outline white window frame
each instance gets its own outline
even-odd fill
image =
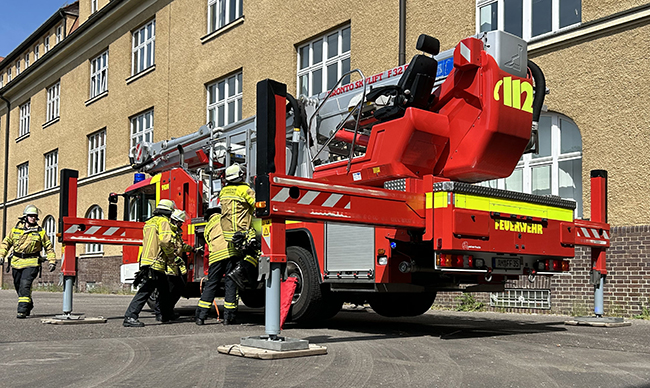
[[[29,162],[25,162],[17,166],[17,198],[24,197],[28,195],[29,178]]]
[[[57,25],[55,32],[56,40],[56,44],[60,43],[63,39],[63,28],[60,24],[58,27]]]
[[[52,244],[53,249],[54,248],[57,240],[56,239],[56,221],[52,215],[48,215],[44,220],[43,225],[43,230],[44,228],[46,234],[50,240]]]
[[[19,130],[19,138],[28,135],[30,132],[30,120],[31,102],[29,101],[24,104],[20,106]]]
[[[29,67],[30,63],[30,56],[29,52],[24,55],[25,67],[26,70]]]
[[[153,143],[154,119],[154,110],[152,109],[135,116],[131,118],[130,143],[132,149],[138,144],[144,142]]]
[[[39,49],[40,51],[39,45],[41,45],[37,43],[34,47],[34,61],[37,61],[39,58]]]
[[[56,119],[60,117],[60,81],[47,89],[47,110],[46,123]]]
[[[15,62],[16,72],[16,76],[20,75],[21,72],[20,59]]]
[[[529,194],[533,193],[533,169],[541,167],[550,167],[550,194],[558,196],[560,189],[560,170],[559,165],[561,162],[582,160],[582,150],[563,153],[561,151],[561,133],[560,124],[561,120],[567,121],[577,126],[572,120],[563,115],[555,113],[544,113],[541,117],[550,117],[551,121],[550,136],[550,155],[540,157],[529,153],[522,156],[515,169],[511,177],[515,174],[522,173],[522,191]],[[577,198],[562,198],[569,200],[575,200],[577,205],[574,214],[575,217],[580,218],[583,214],[582,193],[583,189],[582,184],[582,176],[573,177],[576,183],[579,187]],[[507,178],[481,182],[482,186],[492,187],[502,189],[506,189],[506,182]]]
[[[109,54],[107,50],[90,61],[90,98],[93,98],[107,91],[108,65]]]
[[[98,8],[98,0],[91,0],[91,14],[97,12]]]
[[[88,136],[88,176],[91,176],[99,174],[105,171],[106,145],[106,130],[103,129]]]
[[[50,49],[50,38],[48,35],[44,40],[44,53],[47,53]]]
[[[211,33],[227,25],[240,18],[243,14],[243,0],[208,0],[207,14],[208,26],[207,32]]]
[[[86,213],[85,217],[92,219],[103,219],[104,215],[103,211],[99,205],[93,205]],[[103,254],[103,244],[85,244],[85,254]]]
[[[298,96],[305,94],[301,87],[301,78],[307,80],[307,97],[319,94],[330,89],[333,85],[328,85],[328,68],[335,65],[337,70],[335,82],[339,80],[342,75],[350,70],[351,50],[343,51],[344,39],[344,31],[348,30],[348,35],[350,39],[349,45],[351,46],[351,25],[347,25],[322,35],[306,44],[302,45],[298,47],[297,64],[297,75],[296,92]],[[328,38],[337,33],[337,54],[330,58],[327,58],[329,49]],[[301,69],[304,49],[306,49],[309,56],[307,66]],[[321,57],[320,62],[314,63],[315,58],[314,54],[320,44],[321,48]],[[341,84],[349,83],[351,77],[348,76]],[[313,87],[320,81],[320,89]],[[319,71],[321,75],[320,80],[316,79]]]
[[[4,73],[0,74],[0,87],[1,89],[4,85]]]
[[[207,85],[207,122],[212,122],[217,127],[222,127],[241,120],[242,118],[242,105],[243,97],[242,88],[243,72],[240,72],[220,79]]]
[[[533,22],[532,18],[533,0],[522,0],[522,39],[527,41],[540,39],[564,30],[574,28],[582,23],[582,21],[560,28],[560,2],[563,0],[552,0],[551,17],[551,31],[532,37],[532,26]],[[480,11],[482,7],[495,3],[497,3],[497,30],[505,31],[505,0],[476,0],[476,33],[481,32],[480,19]],[[581,6],[581,15],[580,19],[582,19],[582,3]]]
[[[58,172],[58,149],[57,149],[44,155],[45,162],[45,166],[44,189],[48,189],[53,188],[57,186]]]
[[[132,75],[137,74],[155,65],[155,18],[133,32],[132,37]]]
[[[11,82],[12,78],[12,73],[11,68],[8,68],[7,71],[7,83]]]

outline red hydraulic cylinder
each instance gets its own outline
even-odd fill
[[[607,223],[607,171],[603,170],[591,170],[591,221]],[[592,269],[603,275],[607,275],[606,262],[606,248],[592,247],[591,253],[592,261]]]
[[[75,243],[67,243],[62,240],[64,229],[63,217],[77,217],[77,185],[78,173],[76,170],[62,169],[61,174],[60,211],[59,212],[59,241],[62,242],[62,259],[61,270],[64,276],[76,276],[76,247]]]

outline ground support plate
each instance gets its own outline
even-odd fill
[[[577,317],[571,320],[565,321],[565,325],[575,325],[573,326],[581,325],[599,327],[616,327],[631,326],[631,322],[625,322],[623,318],[613,317]]]
[[[218,346],[218,352],[224,354],[243,357],[267,360],[299,357],[321,355],[327,354],[327,349],[326,347],[313,344],[309,344],[307,349],[278,351],[274,350],[264,349],[237,344],[232,345]]]

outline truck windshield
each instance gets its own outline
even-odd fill
[[[155,207],[156,194],[155,191],[155,184],[142,187],[135,190],[125,193],[126,198],[126,202],[128,205],[128,213],[125,211],[125,218],[128,217],[127,221],[134,221],[143,222],[150,218]]]

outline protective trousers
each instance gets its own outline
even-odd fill
[[[184,275],[178,276],[171,275],[167,275],[168,284],[169,288],[169,296],[170,294],[169,302],[173,311],[176,304],[180,299],[185,288],[185,284]],[[154,312],[157,316],[161,314],[160,305],[160,300],[157,298],[154,309]]]
[[[173,313],[173,305],[170,304],[170,292],[166,274],[161,272],[151,270],[151,277],[145,279],[142,285],[130,303],[125,313],[125,317],[130,317],[136,319],[138,319],[140,313],[152,293],[158,288],[158,299],[163,322],[171,320],[174,318]]]
[[[205,284],[196,312],[196,318],[206,319],[210,308],[216,294],[220,280],[226,272],[230,272],[234,267],[236,263],[236,259],[230,258],[228,259],[220,260],[210,265],[208,271],[208,279]],[[230,278],[225,277],[224,319],[230,321],[234,319],[237,310],[238,300],[237,286]]]
[[[12,271],[15,289],[18,295],[18,301],[17,312],[29,315],[34,305],[31,296],[31,290],[33,282],[38,275],[40,267],[27,267],[25,268],[17,269],[13,268]]]

